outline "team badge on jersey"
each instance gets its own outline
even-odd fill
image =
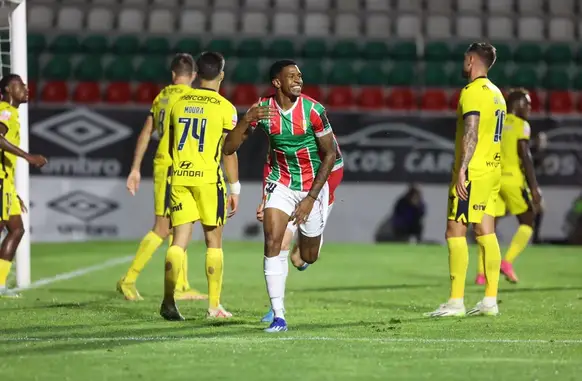
[[[7,110],[5,110],[0,113],[0,121],[9,121],[11,117],[11,112]]]

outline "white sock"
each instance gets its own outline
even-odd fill
[[[281,250],[281,251],[278,257],[280,259],[282,268],[283,280],[283,301],[284,299],[286,288],[286,280],[289,273],[289,259],[288,261],[289,254],[289,250]]]
[[[455,307],[460,307],[464,306],[464,298],[456,298],[454,299],[450,298],[448,302],[449,305]]]
[[[497,297],[484,297],[483,302],[484,305],[488,307],[491,307],[497,305]]]
[[[269,258],[265,256],[264,260],[264,271],[267,289],[271,302],[271,306],[275,316],[279,318],[284,318],[284,298],[285,278],[284,278],[282,262],[279,256]]]

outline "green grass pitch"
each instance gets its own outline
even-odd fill
[[[157,315],[162,292],[164,248],[160,248],[137,282],[146,301],[126,302],[115,291],[115,283],[127,268],[128,262],[26,291],[21,300],[0,300],[0,380],[174,380],[277,380],[400,380],[580,380],[582,372],[582,249],[560,247],[530,247],[518,260],[516,268],[521,279],[520,285],[510,285],[502,278],[499,298],[501,315],[494,318],[429,319],[421,315],[445,301],[448,295],[447,252],[445,247],[429,246],[325,244],[321,260],[305,272],[291,271],[288,281],[286,303],[289,332],[273,336],[261,331],[266,325],[258,322],[268,305],[263,276],[261,243],[229,243],[225,244],[225,270],[223,303],[236,317],[229,321],[210,322],[205,319],[206,302],[181,302],[179,306],[188,320],[181,323],[167,323]],[[47,278],[132,255],[136,247],[136,242],[41,244],[33,246],[33,280]],[[206,291],[203,247],[196,243],[189,251],[191,284]],[[482,297],[482,287],[473,286],[476,253],[473,247],[465,301],[469,308]]]

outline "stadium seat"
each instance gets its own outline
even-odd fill
[[[354,98],[351,86],[332,86],[329,90],[326,103],[329,108],[339,108],[343,109],[352,107],[354,104]]]
[[[304,85],[302,91],[302,93],[308,96],[317,100],[322,99],[324,95],[322,89],[317,85]]]
[[[87,18],[87,24],[86,24],[88,31],[93,32],[111,32],[113,29],[114,20],[114,16],[112,10],[104,8],[94,8],[89,11]]]
[[[305,42],[302,48],[302,56],[306,58],[321,59],[321,57],[325,57],[327,54],[327,46],[325,41],[321,39],[309,39],[305,41]]]
[[[358,38],[361,34],[361,21],[357,13],[347,13],[336,15],[334,23],[334,35],[341,38]],[[357,4],[353,0],[352,3]],[[367,19],[367,24],[369,21]]]
[[[134,94],[134,98],[133,98],[136,103],[143,104],[151,104],[159,92],[160,90],[158,86],[154,83],[145,82],[139,84],[136,89]]]
[[[340,40],[334,44],[330,52],[330,56],[335,59],[356,59],[360,57],[358,44],[352,40]]]
[[[336,0],[335,3],[335,9],[340,12],[355,12],[360,10],[360,6],[359,2],[351,0]]]
[[[574,0],[562,0],[560,1],[548,1],[549,13],[553,16],[570,16],[575,14]]]
[[[113,52],[119,55],[135,55],[139,53],[140,49],[140,42],[137,36],[133,35],[122,35],[115,40],[112,45],[111,48]]]
[[[41,101],[49,103],[63,103],[67,102],[69,96],[66,82],[62,81],[50,81],[46,82],[42,90],[41,97]]]
[[[390,55],[394,60],[401,61],[416,61],[417,57],[417,48],[415,42],[397,42],[391,47],[390,51]]]
[[[537,113],[538,112],[542,111],[542,103],[539,94],[534,90],[530,89],[528,89],[531,101],[532,111]]]
[[[382,88],[377,86],[375,87],[363,87],[358,97],[358,106],[363,109],[370,110],[375,110],[384,108],[384,96]]]
[[[272,23],[272,33],[277,36],[285,36],[294,37],[299,34],[299,20],[297,14],[289,12],[282,13],[276,13],[273,18]]]
[[[569,64],[573,59],[573,52],[568,44],[560,43],[562,44],[555,44],[551,45],[545,50],[544,55],[545,60],[548,64],[555,65],[559,64],[564,65]]]
[[[508,62],[509,62],[513,60],[513,55],[512,50],[509,45],[502,43],[495,43],[497,58],[497,64],[499,61]]]
[[[144,26],[145,22],[144,18],[144,14],[141,10],[137,9],[129,8],[122,8],[119,13],[117,24],[117,29],[122,32],[140,33],[144,33]]]
[[[543,13],[543,6],[544,0],[517,0],[517,10],[520,15],[532,15],[530,14],[538,15]],[[554,1],[556,0],[551,0]]]
[[[333,85],[348,86],[355,83],[357,77],[351,61],[335,61],[327,77],[327,83]]]
[[[75,88],[73,96],[73,100],[75,103],[88,104],[99,103],[101,100],[101,91],[98,82],[79,82]]]
[[[386,12],[390,10],[390,0],[365,0],[365,7],[366,11],[370,12],[374,12],[378,11],[382,12]]]
[[[455,110],[458,108],[458,104],[460,96],[460,90],[456,90],[450,98],[449,103],[449,109],[451,110]]]
[[[572,84],[573,89],[578,90],[582,90],[582,70],[578,70],[573,79]]]
[[[74,79],[78,81],[87,81],[96,82],[100,81],[103,75],[103,69],[101,64],[100,57],[92,56],[86,56],[77,63],[74,72]]]
[[[268,8],[269,6],[269,0],[245,0],[244,5],[245,8],[255,9],[264,10]]]
[[[151,33],[166,33],[168,34],[173,32],[175,23],[174,16],[173,12],[168,9],[155,9],[149,12],[148,21],[148,31]],[[168,6],[171,4],[166,4],[164,5]]]
[[[181,38],[176,44],[172,50],[176,53],[188,53],[194,56],[201,52],[201,44],[199,40],[194,38]]]
[[[266,53],[268,57],[273,58],[281,58],[292,57],[296,56],[295,47],[293,41],[288,39],[278,38],[273,40],[272,40],[267,48]]]
[[[231,11],[223,10],[218,10],[212,14],[211,18],[211,22],[210,33],[216,35],[232,35],[236,33],[236,28],[237,22],[235,13]]]
[[[365,31],[365,36],[368,38],[377,38],[381,39],[390,37],[391,33],[391,24],[389,16],[385,14],[372,14],[368,16],[364,25]]]
[[[378,86],[384,83],[385,75],[380,62],[370,61],[364,64],[360,69],[358,73],[358,84],[365,86]]]
[[[553,91],[549,93],[549,111],[552,113],[557,113],[561,114],[570,113],[574,111],[574,104],[571,93],[567,91]]]
[[[126,6],[131,6],[144,7],[148,5],[150,1],[148,0],[123,0],[123,4]]]
[[[330,35],[330,19],[328,13],[309,13],[304,16],[303,33],[307,36],[324,37]]]
[[[300,9],[300,0],[275,0],[274,3],[274,7],[275,9],[288,10],[296,11],[296,10]]]
[[[309,11],[326,11],[330,9],[331,7],[331,0],[305,0],[305,9]]]
[[[510,78],[512,83],[510,84],[513,86],[524,87],[530,89],[535,88],[539,86],[539,80],[536,71],[535,67],[529,66],[521,66],[515,70]]]
[[[486,7],[490,14],[509,14],[513,13],[513,3],[512,1],[502,0],[486,0]]]
[[[201,8],[205,8],[209,6],[209,0],[184,0],[182,1],[184,8],[194,7]]]
[[[395,4],[395,10],[399,11],[400,12],[419,12],[422,8],[421,4],[421,0],[397,0]]]
[[[166,65],[164,59],[152,58],[147,58],[142,61],[135,73],[136,80],[141,82],[166,83],[170,81],[170,74]]]
[[[448,85],[448,81],[447,74],[443,65],[439,63],[434,64],[428,64],[425,68],[424,72],[423,81],[424,85],[430,87],[443,87]],[[458,75],[460,76],[460,72]]]
[[[540,41],[544,40],[544,28],[543,21],[541,17],[530,16],[528,17],[523,17],[519,18],[518,25],[518,31],[517,36],[519,40],[526,41]]]
[[[255,84],[260,83],[261,75],[257,61],[253,59],[247,59],[243,60],[239,60],[239,61],[234,69],[231,80],[233,83],[240,84]]]
[[[27,41],[27,49],[29,54],[39,54],[45,49],[47,44],[44,36],[39,34],[29,33],[28,32]]]
[[[225,58],[231,57],[234,52],[233,41],[226,39],[217,39],[210,41],[205,50],[209,51],[213,51],[221,53]]]
[[[448,85],[454,88],[461,88],[466,86],[467,84],[467,79],[462,76],[462,64],[457,64],[459,65],[454,65],[448,72],[447,78],[448,80]]]
[[[38,56],[29,55],[28,58],[27,62],[28,74],[28,79],[33,81],[38,79],[39,77],[39,61]]]
[[[44,67],[42,70],[42,76],[44,79],[58,81],[64,81],[70,78],[71,72],[71,64],[68,56],[58,55],[52,57]]]
[[[510,85],[509,76],[508,78],[507,73],[506,66],[502,63],[505,62],[500,60],[500,62],[496,63],[491,69],[488,74],[488,76],[498,87],[502,88],[506,87]]]
[[[505,40],[513,38],[514,34],[513,29],[513,21],[511,17],[507,16],[492,16],[487,19],[487,31],[486,35],[493,40]]]
[[[416,15],[408,14],[404,14],[396,19],[396,33],[397,37],[404,38],[417,38],[421,30],[419,17]],[[408,1],[410,0],[403,0]]]
[[[388,47],[385,42],[381,41],[369,41],[364,45],[362,49],[362,53],[363,57],[367,60],[383,60],[389,57],[389,51]]]
[[[128,82],[132,80],[134,72],[134,70],[132,62],[132,58],[127,56],[119,56],[109,62],[105,70],[105,79],[111,82]]]
[[[240,84],[236,85],[231,96],[232,100],[232,103],[238,106],[246,106],[251,105],[256,102],[259,97],[257,89],[254,85],[250,84]]]
[[[319,85],[325,83],[325,78],[323,70],[320,61],[316,60],[309,60],[304,62],[302,66],[302,71],[304,83],[312,85]]]
[[[202,11],[194,9],[188,9],[181,11],[180,15],[179,28],[180,32],[186,34],[202,34],[206,32],[206,16]]]
[[[109,43],[107,38],[102,35],[89,35],[82,41],[80,45],[80,49],[85,53],[90,54],[103,54],[107,52]]]
[[[34,101],[36,100],[37,96],[37,84],[35,80],[31,80],[30,76],[27,85],[29,96],[29,100]]]
[[[142,45],[142,50],[145,54],[156,55],[167,55],[170,51],[170,44],[168,40],[163,37],[158,36],[156,37],[150,37],[145,40]]]
[[[562,67],[552,67],[547,71],[543,81],[543,87],[550,90],[567,90],[570,86],[570,79],[567,72],[566,68]]]
[[[437,39],[443,39],[451,37],[451,20],[448,16],[442,15],[429,15],[426,20],[426,34],[428,38]]]
[[[79,42],[76,36],[67,34],[62,34],[64,35],[59,35],[54,39],[50,42],[49,48],[51,52],[59,54],[73,54],[78,53],[80,49]]]
[[[231,0],[214,0],[213,4],[213,8],[216,9],[235,9],[239,6],[238,2],[234,2]],[[166,1],[164,0],[154,0],[157,1]]]
[[[410,63],[405,62],[401,62],[394,65],[390,70],[387,75],[385,83],[386,85],[395,86],[407,86],[415,84],[415,65]]]
[[[408,110],[412,110],[417,108],[415,97],[411,89],[409,88],[394,88],[389,94],[387,100],[387,106],[392,109],[405,111]]]
[[[268,35],[268,19],[266,14],[262,12],[245,12],[242,16],[242,27],[240,31],[243,35],[248,35],[261,36]]]
[[[530,63],[535,64],[539,62],[543,58],[542,49],[540,45],[535,43],[525,43],[519,45],[514,52],[514,61],[521,63]]]
[[[453,8],[453,0],[431,0],[426,2],[426,9],[428,14],[447,14],[451,12]]]
[[[434,111],[442,111],[448,109],[447,98],[445,91],[440,89],[427,89],[423,94],[421,100],[421,107],[423,110]]]
[[[123,104],[131,102],[131,88],[129,82],[112,82],[107,86],[105,94],[105,102],[113,104]]]
[[[461,15],[456,18],[456,35],[465,38],[480,39],[484,35],[481,17],[477,16],[465,16]]]
[[[575,40],[575,29],[573,21],[569,18],[565,17],[558,18],[552,18],[549,23],[548,32],[548,36],[551,41],[571,41]]]
[[[448,44],[444,42],[436,41],[438,42],[428,42],[425,48],[424,55],[425,60],[428,61],[439,62],[443,62],[449,60],[451,53],[450,48]]]
[[[51,29],[53,26],[54,14],[52,8],[45,5],[37,4],[35,5],[29,5],[30,7],[28,14],[28,28],[31,30],[39,29],[40,30]]]
[[[473,13],[478,14],[482,12],[483,6],[483,1],[481,0],[457,0],[457,10],[461,13]]]
[[[254,58],[263,56],[263,46],[261,40],[257,38],[248,38],[241,40],[236,49],[236,56],[244,58]]]
[[[84,16],[83,12],[80,8],[74,7],[63,7],[59,9],[57,17],[57,21],[56,25],[59,30],[68,31],[77,31],[83,29],[83,24]]]

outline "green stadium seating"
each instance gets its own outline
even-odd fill
[[[331,69],[328,74],[327,79],[327,83],[333,85],[349,85],[357,83],[357,76],[352,64],[351,61],[342,60],[340,61],[335,61]]]
[[[381,63],[373,61],[364,64],[360,69],[358,73],[358,84],[366,86],[379,86],[383,83],[385,74],[382,68]]]
[[[255,58],[263,56],[264,51],[262,43],[260,39],[254,38],[248,38],[243,40],[238,44],[237,49],[236,56],[244,58]]]
[[[80,51],[80,45],[78,40],[76,36],[64,34],[65,35],[60,35],[51,41],[49,48],[52,53],[59,54],[74,54]]]
[[[496,49],[497,61],[508,62],[513,60],[513,56],[511,47],[509,45],[503,44],[499,44],[495,43],[494,45]]]
[[[10,74],[11,70],[11,56],[8,54],[4,55],[3,53],[2,58],[2,76]]]
[[[563,90],[568,89],[570,84],[570,80],[569,76],[567,72],[567,68],[559,67],[552,67],[547,71],[542,83],[544,88],[551,90]]]
[[[393,86],[410,86],[416,84],[415,71],[415,66],[413,62],[398,62],[393,66],[387,74],[385,84]]]
[[[539,87],[539,81],[535,66],[522,65],[513,72],[510,78],[510,85],[513,86],[524,87],[528,89],[531,89]]]
[[[234,52],[234,49],[232,41],[227,39],[218,39],[210,41],[206,48],[207,51],[213,51],[221,53],[226,59],[232,56]]]
[[[447,75],[448,81],[449,86],[459,89],[464,87],[468,84],[468,80],[462,76],[463,67],[462,62],[457,64],[456,64],[449,70]]]
[[[198,55],[201,51],[201,44],[198,39],[190,38],[183,38],[178,41],[174,47],[174,53],[186,53],[190,54],[194,56]]]
[[[135,73],[137,81],[143,82],[166,83],[170,81],[170,75],[169,70],[164,59],[156,56],[152,57],[145,57],[145,58],[138,67],[137,71]]]
[[[488,73],[488,76],[490,79],[497,87],[502,88],[508,87],[510,84],[509,78],[507,74],[506,66],[502,63],[505,62],[500,60],[499,62],[495,63]]]
[[[63,81],[69,79],[71,76],[71,63],[68,55],[56,55],[51,58],[42,70],[42,75],[44,79],[51,80],[56,80]]]
[[[74,71],[74,79],[78,81],[85,81],[96,82],[102,79],[103,74],[103,70],[99,56],[86,56],[76,64]]]
[[[582,69],[579,68],[575,75],[574,75],[572,83],[574,89],[577,90],[582,90]]]
[[[39,61],[38,56],[29,54],[28,57],[27,61],[28,67],[28,79],[34,81],[38,80],[39,76]]]
[[[452,56],[450,48],[448,44],[444,42],[429,42],[425,48],[424,57],[426,61],[430,61],[441,62],[446,61]]]
[[[46,40],[44,36],[42,35],[30,33],[27,37],[27,48],[29,53],[36,54],[40,54],[46,47]]]
[[[443,63],[436,63],[430,64],[429,62],[425,68],[423,77],[425,86],[434,87],[443,87],[448,85],[448,80],[446,72]]]
[[[89,54],[95,54],[102,55],[108,52],[109,48],[109,42],[108,38],[102,35],[90,35],[85,38],[81,43],[81,49],[84,53]]]
[[[362,54],[365,59],[370,60],[382,60],[388,58],[390,54],[388,47],[383,41],[370,41],[365,44],[362,50]]]
[[[167,55],[170,51],[170,43],[166,38],[157,36],[159,37],[150,37],[145,40],[142,46],[142,50],[145,54],[152,55]]]
[[[390,55],[394,60],[403,61],[417,61],[417,50],[415,42],[398,42],[392,46],[390,50]]]
[[[254,84],[261,82],[261,75],[257,60],[253,59],[244,59],[239,61],[234,69],[231,79],[233,83]]]
[[[267,48],[266,55],[271,58],[292,58],[296,56],[295,47],[293,41],[286,39],[279,38],[272,41]]]
[[[331,57],[337,59],[354,59],[359,58],[360,54],[359,53],[359,49],[358,45],[355,41],[349,40],[341,40],[334,44],[331,50]]]
[[[565,65],[573,61],[573,54],[571,48],[566,44],[556,44],[550,46],[545,50],[544,54],[544,58],[547,63],[551,65]]]
[[[303,77],[304,83],[310,85],[319,85],[325,83],[325,78],[322,66],[321,65],[321,61],[315,60],[309,60],[304,62],[301,68]]]
[[[134,68],[132,62],[132,57],[126,56],[119,56],[109,62],[105,70],[105,76],[106,80],[113,82],[124,82],[131,81],[134,73]]]
[[[325,41],[321,39],[310,39],[304,42],[302,49],[302,53],[303,57],[313,59],[320,59],[327,55],[327,47]]]
[[[140,41],[136,36],[128,35],[118,37],[113,43],[112,48],[113,52],[119,55],[137,55],[140,50]]]
[[[467,50],[471,43],[472,42],[463,42],[457,44],[452,48],[451,53],[450,60],[456,63],[458,63],[456,62],[462,63],[464,59],[464,56]]]
[[[514,60],[519,63],[527,63],[536,64],[540,62],[543,58],[542,49],[540,45],[535,43],[525,43],[520,45],[515,49],[514,56]]]

